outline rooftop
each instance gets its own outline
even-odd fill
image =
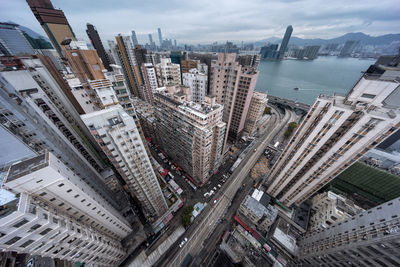
[[[48,156],[48,152],[45,153],[35,157],[13,164],[9,169],[8,174],[4,182],[6,183],[33,172],[43,168],[49,165]]]
[[[243,202],[243,205],[250,209],[258,218],[262,218],[264,214],[265,215],[271,220],[273,221],[276,217],[278,212],[277,209],[270,205],[265,206],[249,195],[248,194]]]

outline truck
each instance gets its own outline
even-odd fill
[[[168,183],[170,184],[174,191],[180,195],[184,192],[183,191],[179,186],[174,180],[169,180]]]
[[[234,173],[232,172],[238,167],[242,160],[242,158],[238,158],[231,168],[230,171],[230,173]]]
[[[278,148],[279,144],[279,142],[276,142],[274,146],[274,148]]]

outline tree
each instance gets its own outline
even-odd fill
[[[286,138],[289,138],[292,134],[295,128],[297,128],[298,124],[295,122],[290,122],[288,125],[288,127],[284,134],[285,139]]]
[[[194,209],[192,205],[188,206],[185,206],[182,211],[181,217],[181,221],[182,225],[186,228],[190,225],[191,221],[192,213]]]
[[[265,115],[266,114],[271,115],[271,108],[269,107],[265,107],[263,115],[264,114]]]

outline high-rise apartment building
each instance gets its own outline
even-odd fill
[[[61,56],[62,54],[63,46],[62,42],[67,39],[76,40],[75,35],[64,14],[62,10],[55,9],[50,0],[26,0],[36,18],[41,25],[44,30],[51,41],[54,47]]]
[[[285,53],[287,49],[288,44],[292,33],[293,32],[293,28],[290,24],[286,29],[284,36],[279,48],[279,52],[278,59],[282,59],[283,58]]]
[[[216,103],[214,97],[206,97],[205,102],[200,104],[190,101],[190,95],[189,88],[181,86],[166,87],[158,88],[154,94],[156,123],[161,146],[166,153],[191,177],[195,179],[198,184],[204,184],[220,164],[222,159],[222,151],[226,124],[222,122],[223,106]]]
[[[330,265],[335,266],[398,266],[400,263],[399,242],[400,238],[400,219],[399,215],[400,205],[400,198],[396,198],[379,206],[362,212],[344,221],[332,225],[326,229],[311,232],[298,241],[298,254],[295,260],[292,264],[298,266],[326,266]]]
[[[253,135],[257,129],[259,121],[261,120],[264,114],[268,101],[267,94],[260,92],[254,92],[252,97],[251,99],[250,106],[248,110],[247,116],[245,124],[244,133],[246,135]]]
[[[96,28],[91,24],[87,23],[87,27],[86,32],[93,46],[96,50],[98,55],[101,59],[104,66],[107,70],[112,71],[112,69],[110,66],[110,61],[106,52],[104,48],[103,44],[99,35]]]
[[[192,69],[188,72],[182,74],[183,81],[183,85],[190,87],[191,95],[191,100],[197,103],[202,103],[205,99],[205,97],[207,93],[207,82],[208,78],[206,73],[201,72],[196,69]]]
[[[0,55],[8,56],[15,55],[27,55],[35,54],[34,50],[19,28],[17,24],[0,22]]]
[[[156,69],[157,67],[157,72],[158,82],[160,86],[167,86],[180,85],[181,83],[180,65],[178,64],[171,63],[171,59],[169,58],[161,58],[161,63],[157,64]]]
[[[226,144],[228,135],[232,138],[239,138],[243,130],[251,100],[258,76],[258,71],[253,68],[247,67],[242,67],[236,60],[236,54],[219,53],[218,56],[218,60],[212,62],[211,68],[210,85],[210,94],[216,96],[217,103],[224,105],[224,110],[223,121],[227,123],[227,134],[225,138],[224,152],[227,149]]]
[[[154,102],[153,94],[155,90],[159,87],[158,85],[157,74],[155,66],[150,63],[143,63],[141,68],[143,76],[144,84],[142,87],[143,93],[142,93],[144,97],[143,99],[149,103],[153,104]]]
[[[78,114],[74,114],[73,108],[69,105],[57,104],[65,102],[62,97],[52,92],[57,90],[53,80],[45,76],[45,72],[40,70],[17,70],[13,71],[0,72],[0,84],[5,89],[0,91],[1,126],[23,143],[37,153],[41,153],[45,150],[52,152],[59,160],[63,162],[81,177],[82,181],[89,185],[114,207],[120,208],[120,203],[118,203],[111,192],[104,183],[104,179],[100,173],[106,167],[103,158],[94,145],[92,145],[90,136],[85,138],[85,130],[82,130],[82,122],[77,120]]]
[[[398,58],[394,57],[386,62],[391,65],[374,65],[370,67],[346,96],[330,96],[320,95],[315,102],[276,163],[271,170],[268,182],[268,193],[287,206],[298,205],[307,199],[351,165],[367,152],[376,146],[397,130],[400,126],[400,114],[398,110],[400,101],[398,96],[399,84],[398,78],[400,73]]]
[[[128,36],[123,36],[119,35],[115,37],[117,42],[117,47],[113,48],[117,50],[115,56],[118,58],[117,63],[122,67],[125,77],[125,79],[132,94],[137,97],[140,97],[139,88],[142,84],[142,81],[139,67],[136,60],[134,48],[132,45],[131,38]]]
[[[136,45],[139,45],[139,43],[137,39],[136,32],[133,30],[132,29],[131,35],[133,46],[136,47]]]
[[[78,174],[68,166],[64,164],[53,153],[45,152],[45,153],[14,164],[9,167],[2,186],[16,194],[16,198],[3,206],[0,218],[0,248],[4,250],[26,253],[76,262],[77,261],[96,264],[103,266],[118,265],[122,260],[126,253],[120,242],[125,237],[133,231],[130,225],[120,213],[108,203],[102,197],[83,181],[83,174]]]
[[[162,192],[155,173],[152,167],[151,161],[147,153],[140,134],[134,120],[134,116],[130,116],[123,110],[121,106],[117,105],[106,109],[81,116],[83,120],[103,150],[119,173],[125,181],[131,194],[139,200],[148,219],[153,221],[166,212],[168,207]]]
[[[351,56],[351,55],[359,43],[359,41],[351,40],[347,41],[343,47],[340,52],[339,56],[343,56],[343,57],[347,56]]]

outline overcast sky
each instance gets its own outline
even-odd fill
[[[163,37],[177,39],[178,43],[210,43],[214,41],[223,42],[228,40],[241,41],[254,41],[276,36],[281,38],[287,25],[292,24],[294,29],[293,36],[305,38],[333,38],[349,32],[362,32],[375,36],[390,33],[400,33],[400,0],[336,0],[332,1],[324,0],[276,0],[272,1],[260,0],[167,0],[152,1],[148,0],[52,0],[54,6],[63,10],[78,39],[88,40],[85,30],[87,22],[95,25],[105,43],[119,33],[129,35],[131,30],[135,30],[141,43],[148,42],[147,34],[152,33],[154,39],[158,45],[158,38],[156,32],[158,27],[162,28]],[[11,21],[28,27],[40,34],[46,35],[30,10],[25,0],[0,0],[0,21]]]

